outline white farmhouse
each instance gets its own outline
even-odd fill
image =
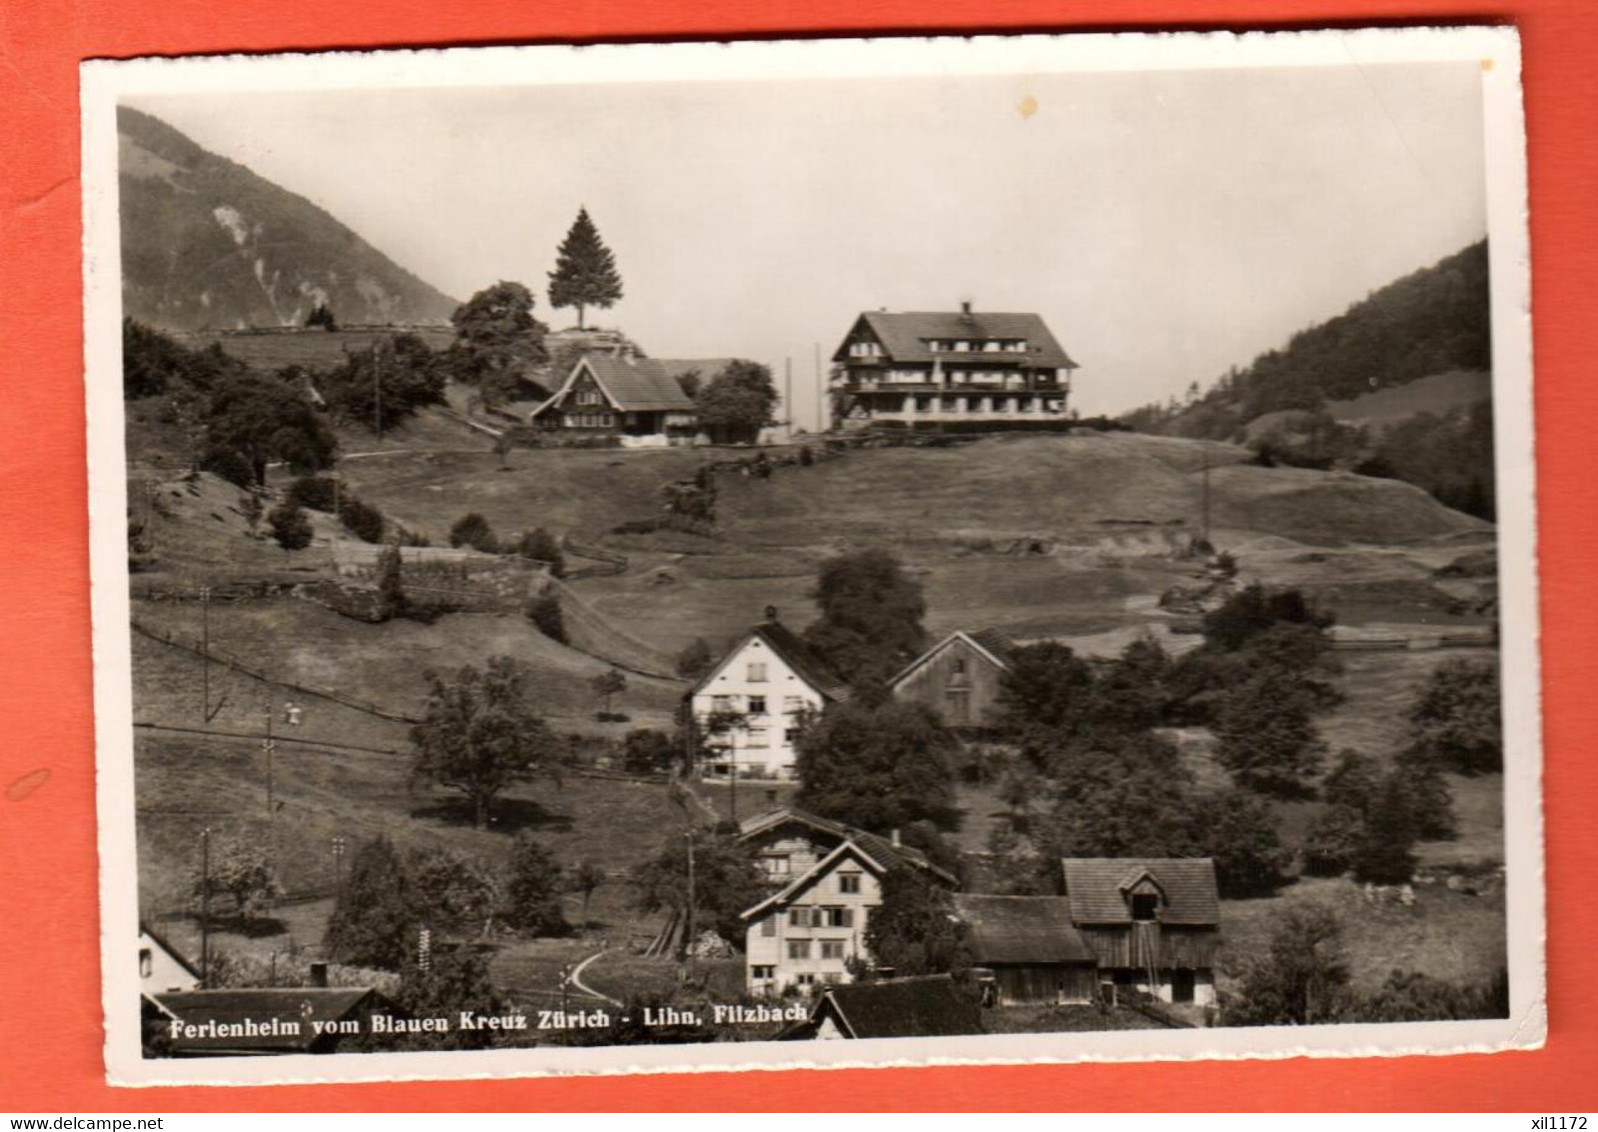
[[[767,619],[750,629],[689,693],[693,715],[708,737],[701,771],[708,777],[786,779],[796,778],[795,740],[799,723],[807,712],[821,711],[828,703],[848,699],[849,688],[810,652],[801,640],[777,620],[775,609],[767,608]]]
[[[885,838],[794,809],[780,809],[746,820],[740,827],[740,840],[751,847],[768,876],[785,886],[742,914],[746,929],[747,988],[754,995],[778,995],[791,986],[804,991],[851,981],[850,960],[871,961],[864,940],[870,911],[882,903],[882,880],[891,867],[920,869],[934,884],[954,888],[957,879],[931,863],[921,851],[899,843],[897,835]]]

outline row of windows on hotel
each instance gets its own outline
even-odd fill
[[[992,353],[1025,353],[1028,349],[1028,342],[1024,339],[928,339],[926,344],[930,352],[937,353],[951,352],[962,353],[969,352]],[[882,357],[883,351],[881,344],[872,340],[853,342],[850,347],[850,355],[856,357]]]
[[[935,372],[924,369],[892,369],[860,380],[863,386],[869,388],[890,387],[897,384],[910,385],[939,385],[974,389],[1013,390],[1023,391],[1029,388],[1029,382],[1040,382],[1045,389],[1052,388],[1057,379],[1057,372],[1050,370],[1034,370],[1021,373],[1013,369],[999,370],[962,370],[946,369]]]
[[[920,413],[935,412],[1028,412],[1033,410],[1035,401],[1038,407],[1052,411],[1057,410],[1061,403],[1059,398],[1005,397],[940,398],[934,395],[906,397],[903,411]]]

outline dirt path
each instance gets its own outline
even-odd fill
[[[605,948],[582,960],[572,971],[570,978],[571,985],[581,992],[615,1006],[620,1007],[624,1005],[620,1000],[598,992],[583,982],[581,976],[585,969],[605,953]]]

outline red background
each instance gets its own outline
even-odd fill
[[[10,1],[0,7],[0,459],[0,855],[0,1108],[14,1111],[765,1108],[1216,1108],[1505,1109],[1578,1113],[1598,1101],[1598,904],[1590,879],[1598,870],[1591,802],[1598,797],[1598,695],[1594,695],[1598,607],[1591,594],[1598,490],[1588,465],[1598,386],[1591,378],[1595,217],[1598,213],[1598,33],[1581,0],[1440,3],[1126,0],[1075,3],[1022,0],[705,0],[680,6],[656,0],[544,0],[536,6],[480,2],[461,13],[435,1],[217,5],[207,0]],[[77,62],[88,57],[616,38],[677,38],[943,31],[1296,26],[1510,20],[1522,30],[1529,134],[1544,663],[1550,1035],[1542,1052],[1436,1058],[729,1074],[659,1077],[251,1088],[113,1089],[104,1085],[99,970],[81,328]]]

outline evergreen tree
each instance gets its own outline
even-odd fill
[[[675,669],[680,677],[691,680],[698,680],[706,674],[714,663],[715,657],[708,642],[703,637],[697,637],[677,655]]]
[[[583,328],[586,307],[608,309],[623,297],[623,286],[612,253],[605,245],[585,208],[581,209],[558,250],[556,269],[549,273],[549,299],[553,308],[576,307],[578,314],[578,327]]]

